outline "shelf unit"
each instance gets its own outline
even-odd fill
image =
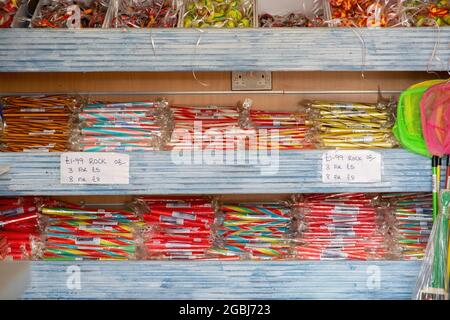
[[[36,72],[144,72],[244,71],[448,71],[450,31],[444,28],[355,29],[306,29],[202,30],[189,29],[159,30],[60,30],[11,29],[0,31],[0,80],[7,81],[7,72],[21,73]],[[166,262],[159,261],[127,262],[55,262],[36,261],[31,263],[32,282],[23,296],[25,300],[45,297],[57,299],[140,298],[160,298],[167,299],[196,298],[257,299],[264,298],[287,299],[409,299],[420,267],[420,262],[405,261],[329,262],[284,261],[276,262]],[[131,184],[127,186],[64,186],[59,183],[59,154],[0,154],[0,164],[10,165],[10,171],[0,177],[0,195],[95,195],[221,193],[236,194],[264,194],[318,192],[382,192],[431,191],[430,160],[402,150],[378,150],[384,155],[382,183],[354,185],[325,185],[321,182],[319,160],[323,151],[280,151],[279,171],[274,175],[262,176],[258,165],[218,166],[192,165],[174,166],[170,160],[170,152],[131,154]],[[66,288],[67,267],[76,265],[82,270],[83,290],[70,290]],[[379,286],[368,287],[372,272],[380,275]]]

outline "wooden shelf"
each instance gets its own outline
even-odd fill
[[[244,262],[189,261],[183,262],[148,261],[116,262],[55,262],[37,261],[31,263],[31,271],[32,281],[23,295],[22,299],[121,299],[276,299],[410,299],[420,267],[420,262],[378,261],[359,262],[355,261],[316,261]],[[80,289],[67,287],[67,268],[70,266],[72,271],[80,271]]]
[[[314,28],[235,29],[198,29],[98,29],[72,30],[26,29],[0,29],[0,43],[5,44],[0,47],[0,72],[58,71],[85,72],[126,71],[316,71],[329,71],[447,71],[447,61],[450,56],[450,49],[447,45],[450,39],[450,30],[446,28],[397,28],[388,29]],[[429,63],[434,51],[436,59]]]
[[[138,153],[130,153],[130,185],[74,185],[60,184],[60,153],[0,153],[0,165],[10,165],[10,171],[0,176],[0,195],[153,195],[176,194],[266,194],[336,192],[431,192],[431,160],[401,149],[392,150],[375,150],[382,154],[382,181],[377,183],[328,184],[322,182],[321,165],[323,150],[297,151],[280,151],[279,155],[270,156],[269,161],[252,164],[248,162],[231,164],[209,165],[203,162],[196,164],[179,164],[173,160],[170,151]]]

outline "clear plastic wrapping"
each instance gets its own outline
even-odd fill
[[[293,219],[293,212],[290,205],[284,202],[251,202],[249,203],[225,203],[221,204],[220,209],[221,219],[218,221],[215,245],[210,252],[219,256],[240,259],[268,260],[281,259],[290,257],[290,252],[291,226]]]
[[[39,198],[29,197],[15,197],[11,198],[0,198],[0,259],[2,257],[11,260],[28,260],[33,257],[32,242],[32,237],[39,237],[40,231],[38,219],[38,212]]]
[[[310,138],[310,132],[311,128],[306,119],[306,114],[285,112],[274,112],[259,110],[252,108],[253,103],[251,99],[246,99],[242,105],[239,123],[241,127],[247,129],[250,137],[247,148],[251,150],[274,149],[286,150],[295,149],[311,149],[314,147]]]
[[[331,8],[332,21],[332,25],[344,27],[391,27],[400,26],[403,20],[402,13],[402,0],[329,0]]]
[[[174,126],[170,141],[167,145],[167,149],[184,150],[219,150],[234,149],[234,142],[233,138],[243,133],[239,127],[239,112],[237,107],[231,106],[172,106],[171,108],[173,115]]]
[[[430,237],[430,240],[427,246],[425,256],[416,284],[413,296],[413,299],[420,300],[449,300],[449,286],[448,263],[447,257],[449,236],[448,231],[450,200],[450,190],[443,190],[440,195],[440,204],[439,213],[434,223]]]
[[[52,96],[18,96],[4,97],[2,100],[3,109],[2,113],[3,127],[0,139],[2,146],[2,151],[13,152],[60,152],[68,150],[73,110],[77,107],[79,102],[77,98],[69,96],[56,95]]]
[[[447,0],[405,0],[403,3],[403,12],[402,21],[404,26],[413,27],[442,27],[450,25],[450,2]]]
[[[395,106],[391,100],[370,104],[343,102],[317,101],[304,101],[300,112],[305,112],[308,114],[310,123],[314,129],[311,135],[310,139],[315,141],[320,148],[326,149],[335,148],[339,149],[390,148],[398,147],[398,143],[391,131],[394,121],[394,114]]]
[[[182,1],[178,0],[112,0],[106,21],[106,27],[121,28],[172,28],[178,25],[179,12],[182,6]]]
[[[52,207],[50,203],[43,206],[41,210],[46,222],[43,237],[42,251],[40,255],[44,260],[127,260],[136,258],[138,249],[137,230],[143,224],[134,212],[126,210],[113,210],[101,207],[91,207],[72,205],[65,207]]]
[[[397,246],[398,253],[403,260],[419,260],[423,259],[433,224],[433,214],[431,193],[407,193],[403,194],[384,194],[380,195],[380,199],[384,202],[382,208],[386,214],[385,218],[390,227],[389,231],[393,238],[393,245]]]
[[[350,193],[348,194],[328,194],[306,195],[296,202],[298,218],[296,226],[297,235],[296,235],[294,252],[297,259],[314,260],[373,260],[395,258],[391,249],[391,239],[387,231],[386,221],[378,212],[375,205],[373,196],[360,193]]]
[[[213,243],[212,229],[215,219],[215,210],[210,199],[202,197],[143,197],[136,199],[142,211],[141,216],[145,222],[145,226],[141,234],[145,254],[143,258],[150,259],[191,260],[199,260],[212,259],[212,256],[208,252]]]
[[[18,10],[19,4],[19,0],[0,0],[0,28],[8,28],[12,26],[13,21],[14,17]]]
[[[184,7],[182,25],[185,28],[245,28],[254,27],[255,19],[254,20],[255,1],[253,0],[186,0]]]
[[[166,101],[160,101],[132,102],[116,102],[112,103],[102,102],[97,102],[85,104],[77,115],[77,126],[72,132],[71,142],[72,150],[95,152],[114,152],[121,151],[126,152],[159,150],[163,144],[167,141],[169,135],[171,123],[170,111]]]
[[[100,28],[104,27],[105,18],[109,7],[109,0],[40,0],[31,21],[31,27],[36,28]]]
[[[328,0],[283,0],[279,1],[257,1],[257,10],[259,26],[264,28],[283,27],[318,27],[325,26],[329,20],[329,7]]]

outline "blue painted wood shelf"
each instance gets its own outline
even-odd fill
[[[153,71],[316,71],[322,70],[327,71],[365,70],[370,71],[446,71],[448,67],[447,62],[450,56],[450,28],[442,28],[438,31],[434,28],[351,29],[347,28],[277,28],[273,29],[235,29],[231,30],[201,29],[164,29],[142,30],[130,29],[126,30],[100,29],[80,30],[0,29],[0,72],[54,71],[58,72]],[[434,51],[435,55],[431,60]]]
[[[270,157],[271,162],[255,164],[249,163],[210,165],[204,163],[194,164],[178,164],[173,161],[169,151],[138,153],[130,153],[130,185],[74,185],[60,184],[60,153],[0,153],[0,165],[10,165],[10,171],[0,176],[0,195],[126,195],[203,194],[270,194],[293,193],[338,192],[431,192],[431,180],[430,159],[399,149],[392,150],[376,150],[382,154],[382,181],[377,183],[331,184],[323,183],[321,173],[321,159],[324,151],[319,150],[303,151],[281,151],[277,157]]]
[[[265,262],[218,262],[214,261],[192,262],[139,261],[133,262],[53,262],[37,261],[31,263],[31,282],[22,297],[24,299],[203,299],[410,299],[413,291],[420,266],[420,262],[406,261],[369,261],[365,262],[345,261],[319,261],[315,262],[299,261]],[[79,272],[75,277],[68,278]]]

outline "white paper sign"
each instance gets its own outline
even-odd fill
[[[381,178],[382,158],[380,153],[367,150],[337,150],[325,152],[322,157],[322,183],[372,183],[381,182]]]
[[[60,158],[60,184],[129,184],[129,155],[125,154],[113,153],[69,152],[67,153],[63,153]]]

